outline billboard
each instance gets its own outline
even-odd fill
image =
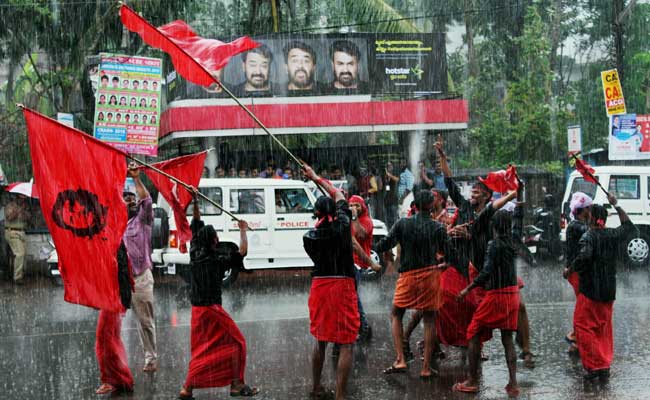
[[[568,155],[580,153],[582,150],[582,145],[581,126],[577,125],[575,126],[570,126],[567,128],[568,140]]]
[[[650,115],[626,114],[615,115],[610,118],[609,151],[609,160],[639,160],[650,159]]]
[[[626,110],[621,83],[620,82],[618,73],[616,69],[611,69],[613,70],[602,71],[601,75],[607,115],[625,114]]]
[[[292,35],[279,34],[254,38],[261,46],[231,60],[227,66],[216,73],[219,80],[238,97],[278,97],[346,95],[428,95],[447,92],[447,79],[445,41],[445,33],[413,34],[370,33],[354,33],[352,34]],[[226,94],[216,85],[206,88],[192,84],[175,75],[167,75],[173,78],[168,80],[170,91],[168,99],[225,98]]]
[[[141,154],[151,156],[156,156],[160,114],[160,108],[162,69],[162,60],[155,58],[102,54],[99,69],[99,83],[96,95],[94,133],[95,137],[131,154]]]

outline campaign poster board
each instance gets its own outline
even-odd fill
[[[444,33],[419,34],[415,33],[352,33],[348,34],[272,34],[253,38],[262,46],[235,57],[222,69],[214,72],[218,79],[239,98],[295,97],[300,96],[336,96],[359,95],[382,96],[387,95],[412,96],[435,95],[447,93],[447,72]],[[170,72],[168,76],[168,100],[226,98],[226,93],[215,85],[205,88],[186,81]]]
[[[568,155],[580,153],[582,150],[582,145],[581,126],[577,125],[575,126],[570,126],[567,128],[568,138]]]
[[[161,110],[162,60],[157,58],[140,57],[123,55],[101,54],[101,59],[99,67],[99,84],[96,97],[94,136],[128,153],[152,156],[157,156],[160,114]]]
[[[609,160],[641,160],[650,159],[650,115],[624,114],[622,115],[615,115],[610,117],[609,152]]]
[[[58,121],[63,124],[68,126],[74,128],[74,118],[73,114],[58,112],[57,115],[57,121]]]
[[[601,77],[607,114],[608,116],[626,113],[625,101],[624,100],[622,88],[617,70],[618,69],[611,69],[613,70],[601,71]]]

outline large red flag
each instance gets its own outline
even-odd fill
[[[82,132],[26,108],[23,110],[27,125],[34,178],[39,193],[42,212],[57,249],[59,265],[65,288],[64,299],[69,302],[115,312],[122,311],[117,274],[117,253],[127,222],[126,208],[122,199],[122,190],[126,175],[126,162],[124,153]]]
[[[176,223],[177,235],[180,251],[184,253],[188,251],[185,243],[190,241],[192,237],[192,233],[186,215],[186,210],[193,198],[193,194],[183,187],[167,177],[151,169],[147,168],[141,167],[152,182],[174,211],[174,218]],[[198,187],[202,173],[207,152],[205,152],[183,156],[154,164],[153,166],[174,177],[183,182],[195,187]]]
[[[494,191],[500,193],[506,193],[509,191],[514,191],[518,189],[519,185],[517,178],[516,167],[513,165],[509,165],[507,169],[488,173],[486,178],[479,177],[479,180],[489,188]]]
[[[593,183],[598,185],[598,182],[594,176],[595,171],[593,167],[592,167],[581,159],[574,156],[576,170],[582,175],[585,181]]]
[[[228,43],[212,39],[201,38],[184,21],[178,20],[157,28],[152,25],[126,5],[121,5],[120,14],[122,22],[127,29],[140,35],[145,42],[151,46],[162,50],[169,54],[177,72],[186,79],[199,85],[208,86],[216,82],[211,74],[226,66],[231,57],[259,46],[257,42],[245,36]]]

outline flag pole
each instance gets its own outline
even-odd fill
[[[139,164],[144,167],[148,168],[160,174],[181,185],[187,189],[190,193],[194,194],[194,187],[163,171],[157,168],[152,165],[138,159],[129,155],[126,155],[127,158]],[[227,210],[222,206],[208,197],[204,194],[197,190],[196,192],[199,196],[213,205],[231,217],[238,222],[242,220],[236,216],[232,213]],[[249,227],[249,230],[253,231],[254,230]]]
[[[589,176],[591,178],[596,182],[597,186],[601,188],[602,190],[606,195],[609,198],[610,194],[602,185],[599,181],[590,171],[585,169],[585,171]],[[574,161],[578,160],[577,155],[581,153],[579,152],[572,152],[571,151],[570,156]]]

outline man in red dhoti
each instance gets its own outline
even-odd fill
[[[567,227],[566,232],[566,258],[567,266],[562,275],[566,278],[572,287],[577,298],[579,291],[579,280],[578,273],[572,269],[572,265],[580,250],[579,242],[583,234],[587,232],[590,219],[590,213],[593,202],[589,196],[581,192],[575,192],[572,196],[570,203],[570,210],[574,218]],[[577,354],[578,350],[575,344],[575,327],[565,338],[569,345],[569,354]]]
[[[609,202],[617,211],[621,224],[617,229],[605,228],[608,212],[606,208],[600,205],[592,205],[590,227],[580,240],[580,250],[571,267],[579,273],[579,289],[574,316],[576,342],[586,374],[585,379],[608,379],[613,356],[613,334],[612,323],[613,305],[616,293],[616,261],[619,257],[619,251],[622,241],[632,236],[638,236],[639,230],[631,221],[623,209],[617,205],[617,199],[610,193],[608,197]]]
[[[335,189],[328,181],[319,177],[308,165],[303,164],[303,174],[322,187],[332,197],[320,196],[315,205],[315,213],[318,220],[315,227],[303,236],[303,246],[314,263],[310,293],[308,303],[310,319],[310,331],[317,341],[313,350],[312,359],[313,388],[310,394],[311,399],[325,399],[331,397],[332,393],[324,388],[321,382],[321,376],[327,344],[333,343],[339,346],[339,356],[336,371],[336,400],[344,399],[347,382],[352,363],[352,347],[357,338],[360,325],[357,291],[355,285],[355,271],[351,227],[351,212],[343,194]]]
[[[489,241],[484,264],[482,269],[470,285],[463,289],[459,295],[459,299],[463,299],[473,288],[479,286],[485,288],[485,294],[474,314],[467,331],[467,337],[469,341],[468,352],[469,376],[465,381],[457,383],[452,387],[454,391],[473,393],[479,392],[479,363],[481,342],[487,340],[491,337],[493,329],[500,329],[509,373],[509,381],[505,389],[510,396],[515,396],[519,394],[519,390],[516,377],[516,355],[512,333],[517,330],[519,307],[519,290],[515,264],[516,255],[515,244],[512,238],[512,219],[510,213],[504,210],[500,210],[493,216],[493,235],[494,239]]]
[[[192,236],[190,251],[191,266],[190,285],[190,300],[192,304],[191,329],[191,358],[185,383],[179,394],[179,399],[191,400],[193,389],[230,386],[230,396],[252,397],[259,393],[258,389],[245,384],[244,377],[246,358],[246,342],[238,327],[222,306],[221,286],[226,267],[233,264],[240,264],[247,253],[248,242],[246,233],[248,226],[245,221],[239,221],[240,237],[239,250],[225,255],[218,250],[219,240],[215,229],[201,221],[197,197],[193,204]]]
[[[407,364],[403,347],[403,317],[407,308],[423,312],[424,328],[424,359],[419,377],[426,379],[438,373],[430,366],[435,337],[435,315],[442,305],[443,301],[440,279],[443,269],[438,264],[439,253],[449,257],[452,251],[445,226],[430,217],[434,202],[434,197],[430,190],[423,190],[415,194],[415,201],[419,212],[411,217],[401,219],[395,223],[386,237],[376,244],[375,251],[384,252],[400,244],[400,259],[399,278],[396,286],[391,317],[392,323],[392,332],[396,353],[396,359],[390,367],[384,370],[385,374],[403,373],[407,371]]]
[[[97,395],[111,394],[123,391],[129,392],[133,390],[134,380],[129,368],[125,348],[120,335],[122,318],[126,309],[130,307],[133,288],[134,284],[125,246],[122,242],[117,252],[118,270],[118,279],[121,301],[125,311],[119,312],[100,310],[96,331],[96,341],[95,348],[100,374],[101,384],[96,391]]]

